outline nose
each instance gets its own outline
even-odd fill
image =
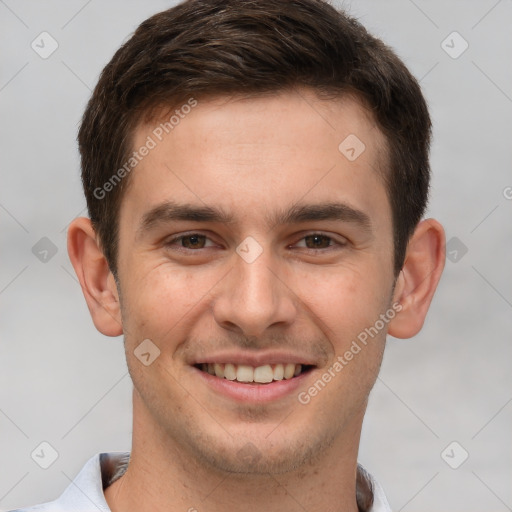
[[[278,326],[282,328],[292,325],[297,313],[297,299],[287,283],[285,272],[273,258],[270,250],[264,250],[256,260],[249,262],[236,254],[234,268],[222,281],[220,290],[213,305],[213,314],[216,321],[221,327],[244,335],[258,338],[271,328]]]

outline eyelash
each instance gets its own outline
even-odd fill
[[[314,236],[318,236],[329,239],[334,245],[330,245],[326,248],[313,249],[309,248],[301,248],[310,253],[326,252],[335,249],[335,245],[339,246],[340,249],[347,245],[347,242],[341,242],[328,235],[321,232],[313,232],[305,235],[298,240],[301,241],[309,237]],[[201,233],[195,232],[186,234],[180,235],[173,238],[166,242],[165,245],[167,247],[173,246],[177,242],[181,241],[184,239],[196,236],[204,237],[209,240],[209,237]],[[183,247],[180,247],[176,249],[181,252],[198,252],[204,249],[208,249],[208,247],[197,249],[191,249]]]

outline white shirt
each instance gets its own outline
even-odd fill
[[[103,491],[107,487],[123,474],[129,457],[129,452],[111,452],[97,454],[88,461],[73,481],[57,500],[32,507],[17,510],[13,512],[110,512]],[[358,463],[357,491],[363,501],[371,500],[373,492],[373,505],[364,512],[392,512],[383,490],[379,483]]]

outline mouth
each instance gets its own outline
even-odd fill
[[[222,358],[225,362],[200,362],[192,365],[193,370],[210,392],[215,396],[222,396],[239,404],[266,404],[275,403],[284,400],[294,400],[300,388],[306,385],[309,377],[317,367],[303,362],[299,363],[284,362],[280,363],[276,355],[272,362],[259,357],[254,366],[247,364],[249,360],[237,363],[229,363],[230,357]]]
[[[229,381],[252,385],[268,385],[276,382],[293,380],[311,371],[315,367],[312,365],[307,365],[296,363],[288,363],[266,364],[255,367],[250,365],[229,363],[200,363],[193,365],[199,370],[217,378]]]

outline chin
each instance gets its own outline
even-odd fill
[[[332,444],[334,436],[326,437],[327,436],[317,437],[308,435],[301,439],[292,439],[288,436],[281,436],[279,440],[271,440],[262,436],[259,440],[250,440],[249,436],[237,439],[230,438],[229,443],[224,446],[220,443],[215,445],[210,442],[207,447],[201,442],[195,443],[194,450],[203,463],[216,470],[222,472],[243,475],[254,475],[283,474],[293,472],[312,464],[316,458],[321,456]]]

